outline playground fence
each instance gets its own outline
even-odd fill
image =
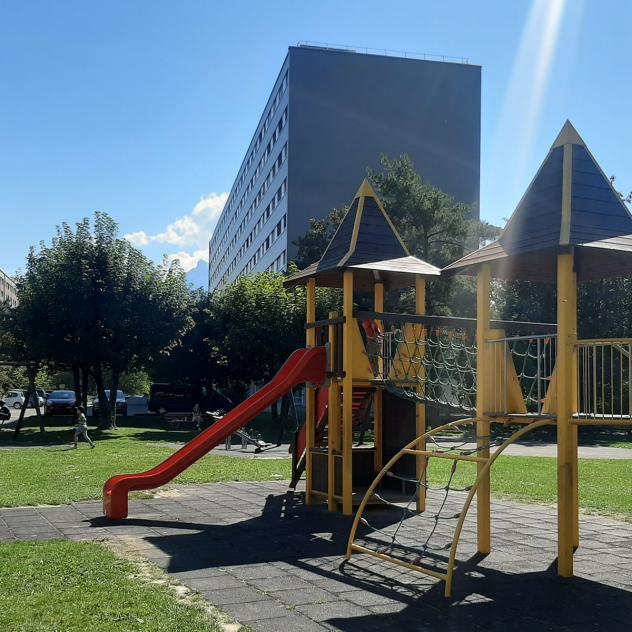
[[[601,421],[629,420],[632,413],[632,338],[621,338],[619,339],[585,340],[577,340],[577,365],[578,418],[590,420]]]

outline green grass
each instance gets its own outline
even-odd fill
[[[18,443],[31,444],[43,441],[42,447],[13,450],[0,450],[2,481],[0,488],[0,507],[41,504],[58,504],[100,498],[103,483],[114,474],[143,471],[159,463],[175,450],[164,442],[188,441],[194,435],[190,432],[142,427],[128,427],[99,435],[91,431],[98,445],[93,451],[82,443],[77,451],[56,444],[73,438],[68,427],[48,430],[42,439],[35,429],[27,428]],[[618,460],[580,460],[580,495],[582,509],[632,519],[632,461]],[[502,456],[492,468],[492,490],[494,495],[528,502],[556,503],[556,460],[548,458]],[[205,483],[227,481],[258,481],[290,478],[290,459],[267,460],[208,455],[175,479],[174,483]],[[440,485],[447,480],[450,462],[435,459],[429,473],[431,481]],[[454,485],[464,487],[473,481],[473,464],[460,463]],[[606,445],[612,434],[592,436],[593,444]],[[1,433],[0,446],[12,443],[11,434]]]
[[[185,601],[168,588],[163,576],[156,570],[143,570],[136,564],[116,557],[104,547],[98,544],[63,541],[0,543],[0,630],[15,632],[82,632],[93,630],[104,632],[185,632],[214,632],[222,629],[211,614],[202,608],[200,599],[192,595]]]
[[[624,460],[608,460],[582,459],[579,463],[580,503],[582,510],[620,517],[632,521],[632,461]],[[492,493],[494,497],[530,502],[545,503],[555,503],[557,498],[556,458],[501,456],[492,467]],[[435,459],[429,469],[429,481],[436,486],[445,485],[449,477],[451,461]],[[460,462],[452,482],[454,487],[464,487],[471,484],[475,477],[475,464]]]
[[[76,451],[68,449],[73,435],[68,427],[47,431],[43,438],[43,447],[8,450],[0,450],[2,481],[0,488],[0,507],[45,504],[63,504],[75,501],[101,498],[102,486],[108,478],[116,474],[140,472],[156,465],[173,453],[175,448],[165,445],[165,441],[186,441],[192,437],[192,433],[146,428],[125,428],[115,431],[98,434],[91,429],[89,433],[98,445],[93,451],[83,442]],[[203,483],[227,481],[256,481],[290,478],[290,459],[252,459],[207,455],[176,479],[175,483]],[[27,428],[18,444],[35,444],[39,439],[39,432]],[[10,433],[1,433],[0,445],[10,445],[12,441]],[[60,441],[66,441],[67,445],[59,446]]]

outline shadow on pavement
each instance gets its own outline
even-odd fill
[[[282,495],[269,494],[261,515],[247,519],[234,518],[231,524],[216,524],[223,516],[209,517],[209,523],[145,518],[136,518],[116,523],[100,518],[90,521],[94,527],[119,524],[164,530],[165,534],[144,538],[169,557],[168,573],[184,573],[208,568],[235,567],[281,562],[291,578],[293,572],[316,586],[327,588],[328,581],[337,587],[328,590],[341,593],[339,606],[345,598],[345,591],[364,591],[368,604],[383,604],[366,610],[363,616],[338,616],[334,607],[330,616],[321,620],[335,629],[347,632],[425,630],[454,630],[573,631],[620,630],[629,629],[632,592],[582,578],[562,579],[557,576],[555,560],[539,572],[504,572],[478,554],[460,562],[455,575],[453,598],[443,598],[444,584],[415,572],[404,570],[361,555],[345,563],[344,556],[351,520],[318,507],[305,507],[303,494],[289,492]],[[394,511],[377,511],[371,519],[376,526],[391,524],[399,519]],[[231,522],[230,510],[218,504],[218,512],[226,512],[226,522]]]

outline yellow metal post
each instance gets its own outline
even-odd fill
[[[337,511],[337,502],[335,499],[335,485],[336,475],[335,466],[336,460],[335,455],[339,454],[340,446],[340,392],[338,380],[336,376],[332,375],[330,382],[328,396],[328,489],[327,497],[329,511]],[[335,325],[329,325],[330,362],[329,371],[335,370],[335,354],[338,347],[336,338],[337,334],[337,329]],[[332,320],[338,318],[338,312],[330,312],[328,317]]]
[[[306,443],[305,447],[306,461],[306,504],[309,505],[313,502],[313,468],[313,451],[315,443],[316,402],[315,391],[310,385],[306,385]],[[316,282],[314,278],[310,278],[307,282],[306,289],[306,319],[307,323],[313,323],[316,319]],[[308,347],[314,347],[316,344],[316,330],[313,328],[307,328],[306,343]]]
[[[381,388],[377,388],[374,395],[374,408],[373,412],[374,422],[374,468],[376,473],[380,471],[383,465],[382,442],[382,434],[383,430],[382,421],[382,414],[383,392]],[[374,311],[380,313],[384,313],[384,285],[381,281],[374,284]],[[380,354],[377,359],[377,368],[379,376],[383,376],[384,362]]]
[[[419,513],[425,511],[426,503],[426,457],[417,454],[416,459],[416,478],[420,483],[417,496],[416,504],[416,508]],[[426,284],[425,279],[418,275],[415,275],[415,310],[417,315],[424,315],[426,311]],[[416,432],[418,437],[424,436],[426,430],[426,411],[424,403],[416,403]],[[416,335],[421,336],[417,341],[417,345],[424,343],[421,339],[425,330],[423,327],[415,327]],[[425,450],[427,445],[424,438],[418,444],[418,450]],[[423,354],[424,350],[423,347],[418,352]],[[425,376],[420,375],[419,378],[425,378]]]
[[[573,576],[573,550],[576,539],[576,486],[577,454],[571,422],[574,405],[574,382],[577,376],[573,374],[574,365],[575,343],[577,339],[576,300],[576,278],[573,268],[573,254],[558,255],[557,268],[557,322],[558,330],[556,371],[557,377],[557,446],[558,462],[557,466],[558,480],[558,574],[564,577]]]
[[[345,321],[343,327],[343,369],[344,373],[342,398],[343,404],[342,420],[343,428],[342,463],[342,485],[343,515],[352,515],[352,496],[353,492],[352,469],[353,423],[353,351],[354,329],[357,325],[353,316],[353,272],[347,269],[344,273],[343,286],[343,314]]]
[[[579,547],[580,540],[579,517],[579,491],[578,468],[578,433],[579,429],[577,425],[571,425],[571,432],[570,436],[571,444],[571,464],[573,471],[573,541],[574,549]],[[572,359],[572,374],[573,378],[572,383],[573,390],[572,395],[572,407],[571,411],[573,414],[579,412],[579,386],[578,381],[579,377],[578,356],[575,345],[574,345]],[[573,274],[573,283],[575,287],[575,291],[571,293],[571,298],[573,302],[571,309],[574,315],[572,322],[574,329],[574,344],[577,338],[578,313],[577,302],[577,276],[575,272]]]
[[[476,406],[478,419],[476,424],[478,455],[489,459],[490,421],[483,416],[488,412],[490,387],[489,383],[490,369],[488,365],[489,353],[487,340],[490,326],[490,300],[491,270],[489,264],[483,264],[477,276],[477,327],[476,331],[477,353],[477,385]],[[483,554],[491,552],[491,512],[490,489],[490,477],[488,469],[481,479],[477,492],[477,533],[478,551]],[[484,463],[477,463],[478,475],[484,471]]]

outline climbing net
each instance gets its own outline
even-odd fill
[[[465,494],[471,491],[476,475],[476,465],[458,457],[480,457],[483,450],[492,450],[502,445],[513,434],[509,426],[493,436],[480,437],[477,444],[470,419],[461,425],[453,423],[449,431],[427,437],[427,448],[438,456],[424,456],[421,475],[415,474],[415,456],[403,455],[385,474],[379,487],[373,493],[373,499],[380,504],[373,509],[365,509],[360,518],[360,526],[353,541],[367,550],[428,572],[433,575],[446,573],[449,560],[449,551],[454,545],[456,524],[464,511]],[[425,497],[425,509],[420,514],[416,505],[421,494]]]
[[[401,328],[394,328],[379,335],[378,344],[367,347],[370,355],[373,350],[373,364],[380,367],[385,387],[395,393],[406,398],[435,403],[468,413],[475,410],[476,400],[476,344],[473,332],[459,329],[437,327],[427,328],[420,325],[408,325]]]

